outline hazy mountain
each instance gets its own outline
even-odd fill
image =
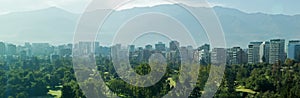
[[[216,12],[218,15],[226,35],[227,40],[232,43],[229,44],[239,44],[244,43],[255,40],[267,40],[271,38],[277,38],[296,39],[300,39],[300,16],[298,15],[292,16],[284,15],[278,14],[280,15],[272,15],[260,13],[252,13],[250,14],[239,11],[238,10],[219,7],[215,7]],[[246,45],[245,43],[244,46]]]
[[[76,25],[80,15],[71,13],[58,8],[53,7],[53,8],[44,9],[35,11],[25,12],[12,13],[0,16],[0,39],[6,41],[16,42],[27,41],[35,41],[33,42],[43,41],[55,43],[66,42],[71,42]],[[256,41],[254,40],[263,41],[272,38],[300,39],[300,15],[291,16],[285,15],[272,15],[260,13],[246,13],[235,9],[219,7],[214,7],[217,15],[221,23],[225,33],[228,46],[239,46],[246,47],[249,41]],[[187,11],[178,6],[174,5],[160,5],[154,7],[136,8],[125,10],[119,11],[115,11],[107,20],[103,27],[102,32],[106,32],[100,37],[106,44],[111,40],[107,40],[113,36],[112,32],[116,32],[121,25],[130,18],[133,17],[137,14],[148,12],[160,12],[168,14],[179,21],[189,29],[193,34],[204,37],[198,38],[199,41],[203,43],[207,41],[205,34],[196,21]],[[99,10],[94,12],[90,12],[91,15],[100,13],[103,11]],[[169,29],[173,29],[165,25],[160,25],[163,27]],[[86,24],[87,32],[90,26]],[[148,20],[151,21],[161,21],[159,20]],[[197,9],[206,9],[200,7]],[[158,23],[159,25],[164,23]]]
[[[20,12],[12,13],[0,16],[0,40],[2,40],[12,42],[32,41],[35,42],[52,42],[52,41],[56,43],[62,42],[66,42],[66,41],[70,42],[71,40],[70,36],[72,36],[79,15],[74,14],[63,10],[58,8],[52,7],[53,8],[49,8],[35,11],[24,12]]]

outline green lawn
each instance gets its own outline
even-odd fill
[[[60,98],[62,94],[62,91],[60,90],[49,90],[48,94],[54,96],[56,98]]]
[[[237,92],[245,92],[248,93],[255,94],[258,93],[250,89],[247,89],[243,86],[238,86],[236,89]]]

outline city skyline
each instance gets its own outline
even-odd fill
[[[219,62],[218,58],[221,59],[225,56],[223,52],[225,51],[228,58],[227,63],[230,64],[241,64],[246,63],[254,64],[266,62],[271,64],[281,60],[281,64],[288,58],[292,59],[297,61],[300,60],[300,40],[271,39],[268,41],[259,42],[257,41],[253,42],[249,42],[248,48],[242,48],[238,46],[234,47],[211,47],[210,44],[203,44],[197,47],[181,45],[181,43],[177,41],[173,40],[168,43],[158,42],[155,45],[147,44],[141,47],[140,46],[116,44],[108,47],[103,46],[98,42],[93,42],[83,41],[78,43],[72,44],[65,44],[57,46],[54,46],[48,43],[26,43],[22,46],[18,46],[10,43],[0,42],[0,56],[15,56],[19,55],[30,56],[43,56],[45,57],[54,55],[55,56],[72,57],[72,51],[81,53],[85,54],[94,53],[98,55],[112,55],[109,53],[114,52],[121,51],[125,53],[126,51],[136,53],[134,52],[148,50],[146,57],[150,57],[154,50],[164,54],[166,56],[169,55],[174,56],[174,52],[178,51],[186,53],[190,56],[189,57],[199,58],[199,62],[206,62],[206,64],[209,62]],[[165,54],[166,53],[172,53],[170,54]],[[284,43],[288,42],[288,44]]]
[[[158,43],[161,43],[159,42],[166,44],[167,47],[168,46],[170,45],[165,43],[168,43],[174,41],[178,41],[176,40],[161,40],[159,41],[144,42],[140,43],[136,44],[137,43],[127,44],[122,44],[122,48],[123,47],[127,46],[126,47],[130,45],[135,45],[137,47],[143,47],[147,45],[151,45],[153,46]],[[7,44],[13,44],[17,46],[23,46],[27,44],[25,43],[46,43],[51,45],[52,46],[57,46],[77,43],[79,42],[69,42],[69,43],[67,42],[56,44],[51,43],[50,41],[38,42],[39,41],[35,42],[29,42],[25,41],[27,42],[18,43],[3,41],[0,40],[0,42],[3,42]],[[268,40],[256,40],[250,41],[246,43],[245,43],[242,45],[235,45],[223,47],[214,47],[217,48],[224,48],[241,47],[243,49],[249,48],[249,42],[250,44],[253,43],[261,43],[270,41],[270,39]],[[273,39],[282,39],[286,40],[285,43],[285,51],[287,51],[287,46],[289,45],[289,41],[296,41],[300,40],[300,39],[291,39],[277,38],[270,38]],[[100,42],[102,41],[78,41],[81,42],[95,42],[100,44],[98,45],[105,47],[109,47],[113,46],[117,44],[121,44],[122,43],[117,43],[108,45],[104,45]],[[194,47],[199,47],[205,44],[211,44],[209,43],[197,43],[197,46],[192,46]],[[186,46],[191,46],[190,44],[183,44],[179,42],[181,44],[179,45]]]
[[[211,98],[275,98],[279,97],[294,98],[300,98],[300,5],[300,1],[287,0],[283,1],[275,0],[254,0],[248,1],[238,0],[107,0],[0,0],[0,98],[114,98],[118,97],[125,98]]]

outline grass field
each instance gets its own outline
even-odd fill
[[[258,93],[250,89],[247,89],[243,86],[238,86],[236,89],[237,92],[245,92],[248,93],[255,94]]]
[[[60,98],[62,94],[61,90],[49,90],[48,94],[54,96],[56,98]]]

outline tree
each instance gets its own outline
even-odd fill
[[[73,80],[71,81],[70,82],[63,85],[62,92],[62,96],[60,97],[65,98],[85,98],[85,96],[79,87],[79,86],[76,81]]]

